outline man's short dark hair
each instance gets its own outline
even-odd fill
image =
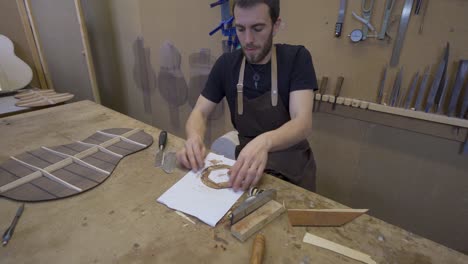
[[[234,9],[236,5],[240,7],[241,8],[247,8],[252,7],[258,4],[262,3],[266,4],[269,8],[269,11],[271,19],[273,24],[276,23],[277,20],[279,16],[280,10],[280,5],[279,0],[234,0],[233,8],[232,12],[234,15]]]

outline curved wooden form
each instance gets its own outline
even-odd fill
[[[10,159],[0,165],[0,195],[15,200],[28,202],[53,200],[75,195],[88,190],[98,185],[108,178],[121,159],[125,156],[146,148],[152,144],[153,140],[152,136],[139,129],[113,128],[100,131],[81,141],[65,145],[53,147],[45,147],[24,153]]]
[[[207,186],[214,189],[218,189],[229,188],[230,186],[229,182],[223,182],[217,183],[213,181],[209,178],[209,176],[212,171],[224,169],[229,169],[232,167],[231,166],[224,164],[219,164],[217,165],[213,165],[206,168],[202,171],[201,176],[201,181]]]

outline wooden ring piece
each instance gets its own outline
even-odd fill
[[[206,168],[202,171],[201,176],[201,181],[207,186],[211,188],[218,189],[220,189],[229,188],[230,186],[229,182],[223,182],[217,183],[213,181],[209,178],[209,176],[212,171],[224,169],[229,169],[232,167],[231,166],[224,164],[216,164],[218,165],[213,165]]]

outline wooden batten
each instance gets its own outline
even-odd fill
[[[361,215],[366,213],[369,209],[288,209],[288,217],[290,222],[292,226],[341,226],[353,220]]]

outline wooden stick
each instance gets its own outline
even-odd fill
[[[94,99],[96,103],[101,104],[101,101],[97,82],[96,77],[92,54],[91,51],[88,36],[87,28],[84,22],[84,18],[81,4],[80,0],[74,0],[77,16],[78,22],[80,26],[80,31],[83,45],[84,49],[84,54],[86,59],[87,67]]]
[[[32,57],[34,65],[34,69],[38,77],[41,89],[47,89],[48,87],[44,70],[43,65],[42,65],[39,52],[40,52],[39,48],[36,44],[33,33],[31,29],[31,23],[27,13],[25,5],[24,0],[16,0],[17,5],[18,9],[21,19],[24,31]]]
[[[29,20],[29,23],[31,27],[34,38],[35,44],[37,47],[39,57],[42,67],[47,84],[46,88],[50,89],[54,89],[54,87],[51,79],[46,61],[44,57],[42,47],[34,19],[32,15],[31,9],[30,7],[31,5],[30,0],[24,0],[24,2]]]
[[[368,255],[362,253],[358,251],[352,249],[333,242],[311,234],[310,233],[306,233],[303,239],[303,242],[307,243],[326,249],[333,251],[337,253],[359,261],[369,264],[376,264],[376,262]]]

